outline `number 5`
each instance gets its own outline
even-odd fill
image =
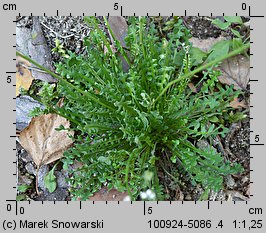
[[[114,3],[114,10],[118,10],[118,3]]]

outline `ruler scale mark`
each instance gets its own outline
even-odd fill
[[[15,209],[16,213],[16,217],[18,213],[18,205],[17,201],[14,203],[16,203],[15,207],[16,205],[16,211]]]
[[[146,214],[146,203],[147,202],[143,201],[144,207],[144,217]]]

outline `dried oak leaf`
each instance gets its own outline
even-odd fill
[[[68,137],[68,133],[73,135],[73,132],[68,132],[65,130],[58,131],[54,128],[59,128],[61,124],[66,128],[68,128],[70,124],[66,119],[58,115],[54,114],[49,114],[45,115],[42,115],[32,119],[28,127],[23,130],[20,135],[20,140],[21,144],[24,148],[30,155],[37,166],[48,164],[62,157],[64,151],[72,145],[72,139]]]
[[[31,71],[26,67],[30,67],[31,64],[26,60],[18,56],[16,58],[16,96],[18,96],[20,94],[19,89],[22,88],[26,90],[28,90],[30,87],[34,79],[32,76]]]
[[[246,89],[248,83],[250,78],[250,63],[249,59],[245,56],[241,55],[236,55],[238,56],[232,57],[230,58],[222,62],[222,63],[219,67],[219,68],[222,72],[221,76],[218,77],[219,81],[224,84],[231,85],[233,84],[235,90],[244,89]]]

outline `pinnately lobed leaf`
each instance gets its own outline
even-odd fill
[[[165,192],[161,182],[162,173],[168,174],[175,183],[177,179],[167,168],[169,161],[177,174],[184,174],[194,185],[199,184],[206,190],[213,190],[217,191],[223,188],[223,177],[229,174],[234,174],[239,172],[243,169],[238,165],[225,162],[222,155],[213,149],[201,149],[195,146],[195,142],[201,139],[212,141],[217,135],[224,136],[229,130],[219,120],[230,108],[230,102],[240,93],[234,91],[232,86],[223,86],[217,82],[220,71],[212,68],[222,60],[247,50],[249,44],[228,53],[227,42],[222,42],[216,47],[203,65],[197,66],[206,59],[206,55],[192,48],[189,42],[190,34],[187,28],[183,26],[181,19],[174,20],[165,37],[161,38],[154,22],[145,17],[128,17],[129,27],[128,34],[125,39],[127,52],[115,38],[113,45],[106,33],[99,26],[100,22],[94,17],[86,17],[85,21],[93,28],[89,37],[84,39],[87,55],[77,55],[70,52],[68,58],[62,63],[57,64],[57,72],[61,76],[53,74],[58,80],[57,90],[60,96],[64,98],[64,106],[52,109],[58,114],[70,120],[71,124],[70,128],[77,133],[72,138],[75,144],[64,153],[64,168],[69,168],[72,198],[85,200],[99,190],[102,186],[106,186],[110,189],[115,188],[119,191],[127,191],[132,200],[136,200],[142,191],[149,189],[154,192],[157,200],[165,200]],[[198,92],[193,92],[188,88],[188,84],[196,73],[200,73]],[[128,64],[129,70],[125,73],[121,59],[121,54]],[[71,169],[75,160],[82,164],[75,170]],[[106,28],[112,33],[108,20],[104,18]],[[28,60],[41,69],[36,62]]]

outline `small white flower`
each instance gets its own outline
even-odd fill
[[[125,196],[127,197],[124,197],[123,201],[131,201],[131,200],[130,196]]]
[[[146,192],[141,192],[140,195],[141,199],[147,199],[148,196]]]
[[[149,189],[146,191],[146,193],[149,197],[153,192]]]
[[[152,200],[153,199],[157,196],[155,194],[152,190],[148,189],[146,192],[146,193],[148,197],[148,199]]]
[[[149,197],[150,200],[154,200],[156,196],[155,193],[151,193]]]

